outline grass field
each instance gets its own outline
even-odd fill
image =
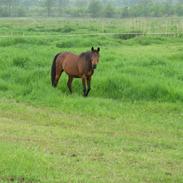
[[[0,182],[6,183],[11,182],[36,182],[46,183],[79,182],[95,182],[156,183],[162,182],[166,183],[183,182],[183,68],[183,37],[180,30],[178,36],[144,36],[116,34],[106,34],[91,36],[85,34],[143,31],[136,28],[132,30],[129,26],[124,26],[128,20],[103,20],[102,24],[97,20],[74,20],[44,19],[40,20],[24,19],[0,19],[0,133]],[[75,80],[73,84],[74,93],[70,95],[66,86],[67,76],[63,75],[56,90],[50,86],[50,69],[54,55],[61,51],[70,51],[80,53],[91,48],[91,46],[101,47],[101,57],[100,62],[92,80],[92,89],[89,98],[83,98],[81,80]],[[147,20],[146,25],[150,25],[152,21],[160,25],[162,19]],[[181,27],[182,21],[181,18],[174,21]],[[148,26],[149,32],[154,32],[152,27]],[[163,29],[157,32],[163,32]]]

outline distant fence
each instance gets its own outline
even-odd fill
[[[107,36],[114,35],[126,35],[143,36],[170,36],[175,37],[182,36],[183,34],[183,33],[179,32],[180,33],[176,32],[159,33],[153,33],[149,32],[145,33],[138,32],[124,33],[84,33],[78,34],[80,33],[72,34],[27,34],[20,32],[12,32],[12,33],[5,35],[0,35],[0,38],[8,38],[25,37],[72,37],[89,36],[105,36],[109,35]]]

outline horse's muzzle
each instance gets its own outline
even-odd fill
[[[97,65],[93,65],[92,68],[95,69],[97,68]]]

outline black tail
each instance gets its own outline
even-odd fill
[[[57,86],[57,81],[55,80],[56,74],[56,63],[57,57],[58,57],[60,53],[58,53],[54,58],[51,69],[51,78],[52,86],[55,87]]]

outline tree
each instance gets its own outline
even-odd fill
[[[122,8],[122,10],[121,17],[125,17],[124,18],[131,16],[129,14],[129,7],[126,7]]]
[[[167,1],[163,3],[163,7],[162,10],[163,14],[169,16],[174,14],[174,10],[172,0],[167,0]]]
[[[14,7],[12,6],[14,5],[16,1],[14,0],[1,0],[0,2],[1,8],[3,11],[2,15],[3,13],[4,15],[9,17],[12,16],[12,11]]]
[[[183,16],[183,5],[180,1],[179,4],[178,2],[175,8],[176,14],[179,16]]]
[[[45,6],[47,11],[47,15],[48,17],[51,16],[52,9],[54,5],[55,1],[56,0],[45,0]]]
[[[115,13],[115,9],[111,3],[109,3],[105,6],[104,11],[104,16],[108,18],[110,18],[114,17]]]
[[[74,5],[78,8],[82,8],[83,9],[88,5],[88,1],[84,0],[78,0],[76,1],[75,1]]]
[[[58,11],[59,11],[58,14],[60,16],[62,16],[64,12],[65,7],[66,7],[69,2],[68,0],[58,0],[58,8],[59,6]]]
[[[10,17],[12,14],[12,12],[13,0],[8,0],[6,1],[8,10],[8,16]]]
[[[100,17],[101,15],[102,9],[102,5],[99,0],[91,0],[88,7],[88,11],[92,18],[93,17]]]

